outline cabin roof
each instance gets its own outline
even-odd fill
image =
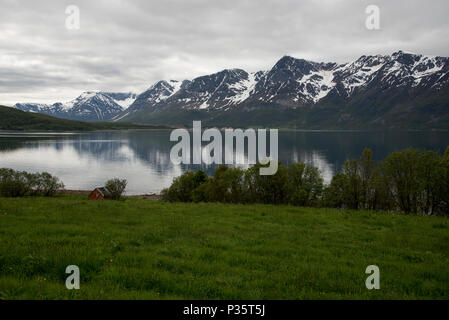
[[[103,196],[107,197],[110,196],[110,192],[108,191],[107,190],[105,187],[97,187],[96,189],[103,194]]]

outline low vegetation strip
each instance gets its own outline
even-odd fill
[[[83,122],[57,118],[42,114],[26,112],[16,109],[10,107],[0,106],[0,130],[29,131],[83,131],[106,130],[146,129],[166,129],[169,127],[163,126],[153,126],[128,123],[104,122]]]
[[[246,170],[221,166],[216,169],[213,177],[208,177],[202,169],[196,172],[189,171],[174,180],[171,186],[161,192],[163,200],[174,202],[208,202],[286,204],[301,206],[391,211],[409,214],[434,215],[449,215],[449,146],[443,157],[437,151],[410,149],[390,153],[382,163],[375,163],[370,149],[365,149],[359,160],[346,160],[342,170],[333,177],[330,185],[325,186],[319,169],[304,163],[292,163],[288,167],[279,162],[277,173],[273,175],[259,175],[259,169],[263,166],[259,163]]]
[[[449,220],[445,217],[427,217],[379,212],[251,204],[247,205],[210,203],[171,203],[128,198],[117,201],[89,201],[85,196],[60,195],[51,197],[0,198],[0,298],[5,299],[293,299],[449,299]],[[67,290],[65,286],[65,270],[68,265],[77,265],[80,270],[80,290]],[[380,290],[367,290],[365,269],[368,265],[377,265],[380,269]]]

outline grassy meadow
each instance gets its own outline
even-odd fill
[[[172,203],[130,198],[119,201],[89,201],[83,196],[61,195],[53,197],[0,198],[0,299],[449,299],[449,219],[441,217],[426,217],[377,212],[292,207],[288,206]],[[80,268],[81,290],[68,290],[65,286],[65,267],[76,264]],[[365,285],[367,265],[377,265],[380,269],[380,290],[367,290]]]

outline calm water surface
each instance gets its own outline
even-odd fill
[[[115,177],[128,179],[128,194],[141,194],[151,192],[158,192],[171,184],[173,178],[188,170],[204,169],[211,176],[215,166],[197,165],[173,165],[170,160],[170,149],[176,143],[169,141],[170,131],[162,130],[160,131],[129,131],[51,134],[45,133],[14,133],[0,132],[0,167],[6,167],[33,172],[47,171],[61,178],[68,189],[92,189],[97,186],[102,186],[107,179]],[[319,168],[327,183],[336,171],[340,170],[345,160],[349,158],[358,158],[365,147],[373,149],[375,160],[381,160],[390,152],[412,147],[444,151],[449,144],[449,132],[357,132],[325,131],[279,131],[279,160],[285,164],[293,162],[307,162]]]

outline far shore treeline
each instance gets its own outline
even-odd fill
[[[436,215],[449,215],[449,146],[443,157],[438,152],[425,150],[409,149],[391,153],[384,161],[375,164],[371,149],[365,149],[359,160],[347,160],[341,171],[335,175],[329,185],[324,185],[320,170],[305,163],[293,163],[288,167],[280,163],[277,173],[271,176],[259,176],[260,163],[246,170],[221,166],[216,169],[213,177],[208,177],[202,169],[196,172],[189,171],[176,178],[170,187],[162,191],[162,199],[172,202],[206,202],[279,204],[314,207],[328,207],[361,210],[376,210],[402,212],[409,214]]]

